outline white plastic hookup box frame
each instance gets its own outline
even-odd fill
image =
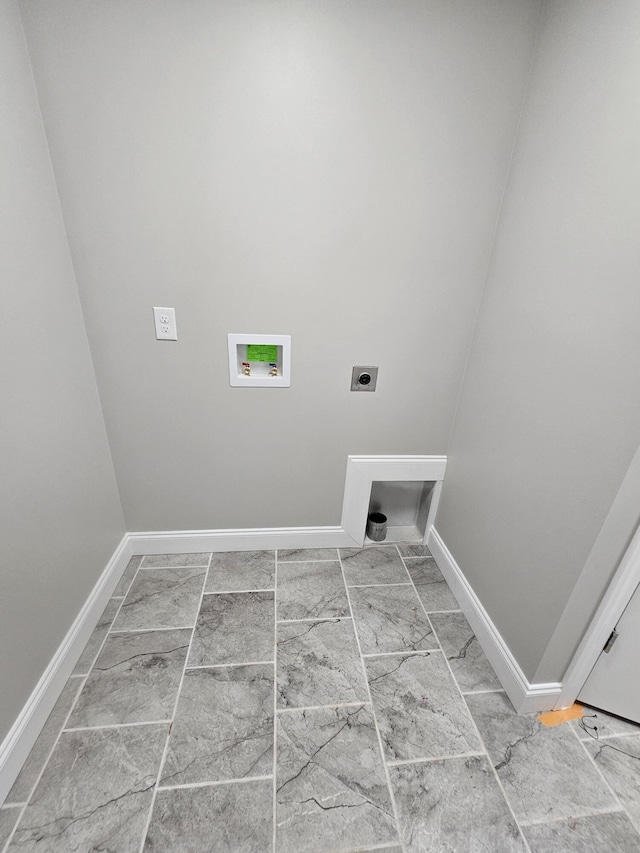
[[[290,387],[291,365],[291,335],[240,334],[228,333],[229,378],[231,387]],[[247,358],[247,345],[258,345],[277,346],[275,362],[256,361],[252,362]],[[244,371],[246,363],[250,364],[250,374],[246,375]],[[274,370],[276,375],[271,375]]]

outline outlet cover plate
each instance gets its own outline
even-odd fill
[[[156,335],[156,340],[168,340],[177,341],[177,330],[175,314],[175,309],[168,307],[154,307],[153,310]]]
[[[350,391],[359,391],[374,392],[376,389],[378,370],[378,366],[354,366],[352,370],[351,387]],[[371,381],[365,382],[361,381],[364,376],[369,376]]]

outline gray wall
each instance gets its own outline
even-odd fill
[[[0,0],[0,271],[2,290],[0,381],[0,543],[0,742],[4,738],[123,535],[124,527],[76,286],[17,7],[11,0]]]
[[[450,453],[437,527],[530,678],[559,678],[635,524],[629,467],[637,445],[640,397],[636,380],[640,218],[638,45],[640,14],[636,1],[559,0],[548,4],[487,278],[486,271],[539,22],[539,0],[397,0],[224,2],[164,0],[21,0],[24,20],[128,530],[335,524],[339,519],[347,453]],[[124,529],[62,219],[15,6],[0,0],[1,121],[2,191],[3,279],[11,283],[4,307],[2,396],[3,649],[21,650],[2,659],[0,726],[6,731],[88,594]],[[225,338],[229,331],[289,333],[293,336],[293,387],[275,391],[228,388]],[[150,310],[153,304],[177,307],[179,342],[155,343]],[[380,364],[379,390],[373,395],[348,392],[350,365]],[[477,327],[449,446],[449,433],[476,316]]]
[[[348,453],[444,453],[484,278],[541,7],[536,0],[361,0],[230,2],[210,0],[24,0],[21,5],[91,343],[128,530],[215,528],[337,524],[340,518],[346,459]],[[292,388],[284,390],[232,389],[228,386],[226,336],[229,331],[293,335]],[[179,341],[173,344],[153,340],[152,305],[176,306]],[[376,394],[349,393],[350,367],[359,363],[381,366]]]
[[[635,0],[559,0],[548,5],[509,179],[496,245],[449,448],[449,466],[436,526],[529,678],[559,680],[639,516],[626,508],[626,531],[610,520],[600,549],[591,550],[635,454],[640,433],[640,335],[637,328],[640,315],[640,110],[640,7]],[[590,554],[587,579],[580,584],[581,602],[573,598],[570,613],[540,669],[540,663]]]

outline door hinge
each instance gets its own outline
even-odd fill
[[[611,633],[603,648],[603,652],[608,653],[610,652],[613,646],[619,637],[619,633],[614,629]]]

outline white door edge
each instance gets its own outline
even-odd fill
[[[556,707],[560,709],[573,704],[596,663],[611,632],[621,617],[640,581],[640,527],[638,527],[599,605],[593,618],[568,667],[562,682],[563,686]]]

